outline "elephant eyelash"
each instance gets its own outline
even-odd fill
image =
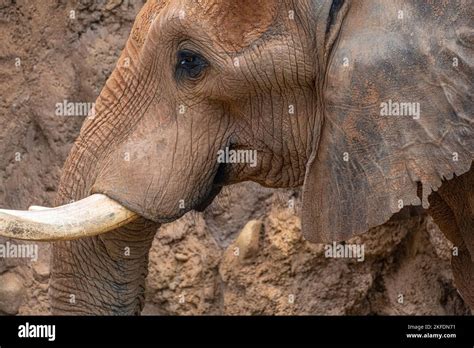
[[[206,59],[197,53],[187,50],[180,50],[177,54],[177,63],[175,71],[175,77],[177,81],[181,81],[184,79],[196,79],[200,77],[203,72],[209,65]]]

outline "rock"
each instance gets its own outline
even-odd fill
[[[186,255],[181,253],[177,253],[173,256],[175,256],[175,259],[181,262],[184,262],[188,260],[190,258]]]
[[[45,262],[32,262],[32,267],[34,271],[34,275],[35,279],[41,282],[43,282],[47,281],[50,275],[50,268],[49,263]]]
[[[267,234],[270,244],[269,249],[274,258],[282,260],[286,259],[291,255],[295,253],[298,245],[301,245],[302,239],[300,218],[289,209],[283,209],[278,208],[271,210],[268,216],[267,230],[272,232]]]
[[[177,286],[176,282],[171,282],[169,285],[169,289],[173,291],[177,288]]]
[[[109,0],[105,8],[109,11],[114,9],[122,4],[122,0]]]
[[[13,315],[17,314],[22,303],[25,293],[20,277],[13,273],[9,272],[0,276],[0,312],[9,315]]]
[[[215,286],[214,284],[210,284],[210,285],[204,288],[203,295],[206,300],[213,300],[215,296]]]
[[[260,234],[263,227],[263,223],[259,220],[250,220],[244,227],[240,233],[235,243],[235,244],[239,249],[239,260],[242,261],[250,259],[258,254]]]

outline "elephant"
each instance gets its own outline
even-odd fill
[[[191,211],[203,211],[225,186],[250,180],[270,188],[302,188],[302,235],[314,244],[346,240],[384,223],[406,206],[423,206],[453,245],[452,266],[456,287],[467,304],[474,309],[474,172],[471,167],[474,155],[473,100],[474,38],[472,4],[468,1],[432,2],[428,1],[272,0],[148,0],[138,15],[118,62],[85,121],[63,168],[54,208],[31,207],[29,211],[0,210],[0,235],[11,238],[53,242],[52,265],[49,293],[53,315],[139,315],[143,307],[149,250],[156,231],[163,224],[173,221]]]

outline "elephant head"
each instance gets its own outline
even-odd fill
[[[138,314],[142,307],[148,253],[156,228],[192,210],[203,210],[225,185],[251,180],[269,187],[303,187],[302,231],[307,240],[321,242],[346,239],[383,223],[406,205],[429,206],[428,195],[439,188],[444,180],[469,172],[473,156],[472,95],[468,77],[472,75],[472,25],[468,5],[451,3],[435,5],[422,2],[328,1],[219,0],[179,1],[149,0],[139,13],[121,57],[96,102],[94,113],[87,118],[64,166],[56,208],[25,212],[1,210],[0,234],[15,238],[60,241],[54,244],[50,293],[54,313]],[[472,237],[461,231],[463,246],[474,256]]]

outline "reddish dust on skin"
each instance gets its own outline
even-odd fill
[[[206,212],[190,216],[168,225],[156,235],[150,258],[150,274],[147,281],[147,301],[144,314],[441,314],[468,314],[468,310],[455,291],[449,260],[450,245],[430,220],[415,217],[387,224],[354,239],[352,243],[366,243],[366,257],[364,262],[325,258],[322,249],[301,239],[299,213],[288,209],[288,202],[293,196],[293,190],[277,192],[263,189],[252,183],[238,185],[234,191],[226,190]],[[83,14],[74,22],[63,16],[51,16],[56,11],[67,13],[68,7],[58,7],[56,0],[47,0],[26,5],[11,4],[1,10],[8,14],[8,26],[1,26],[2,33],[16,40],[3,42],[6,56],[21,57],[21,69],[16,71],[14,66],[0,66],[0,92],[6,103],[0,103],[0,152],[5,155],[0,157],[0,206],[25,210],[30,204],[52,206],[62,165],[71,146],[79,131],[83,118],[63,118],[54,116],[54,103],[67,99],[93,103],[114,66],[142,2],[134,1],[127,6],[120,5],[112,10],[100,9],[91,4],[79,9]],[[49,244],[39,244],[39,261],[0,258],[0,314],[48,314]],[[258,245],[252,245],[244,263],[235,256],[235,240],[251,219],[261,220],[264,226]],[[45,32],[32,29],[31,24],[50,28]],[[399,294],[404,294],[404,305],[398,302]],[[101,23],[92,23],[95,18],[101,18]],[[29,33],[20,38],[18,32]],[[20,161],[14,160],[18,151]],[[0,238],[0,244],[7,242]]]

